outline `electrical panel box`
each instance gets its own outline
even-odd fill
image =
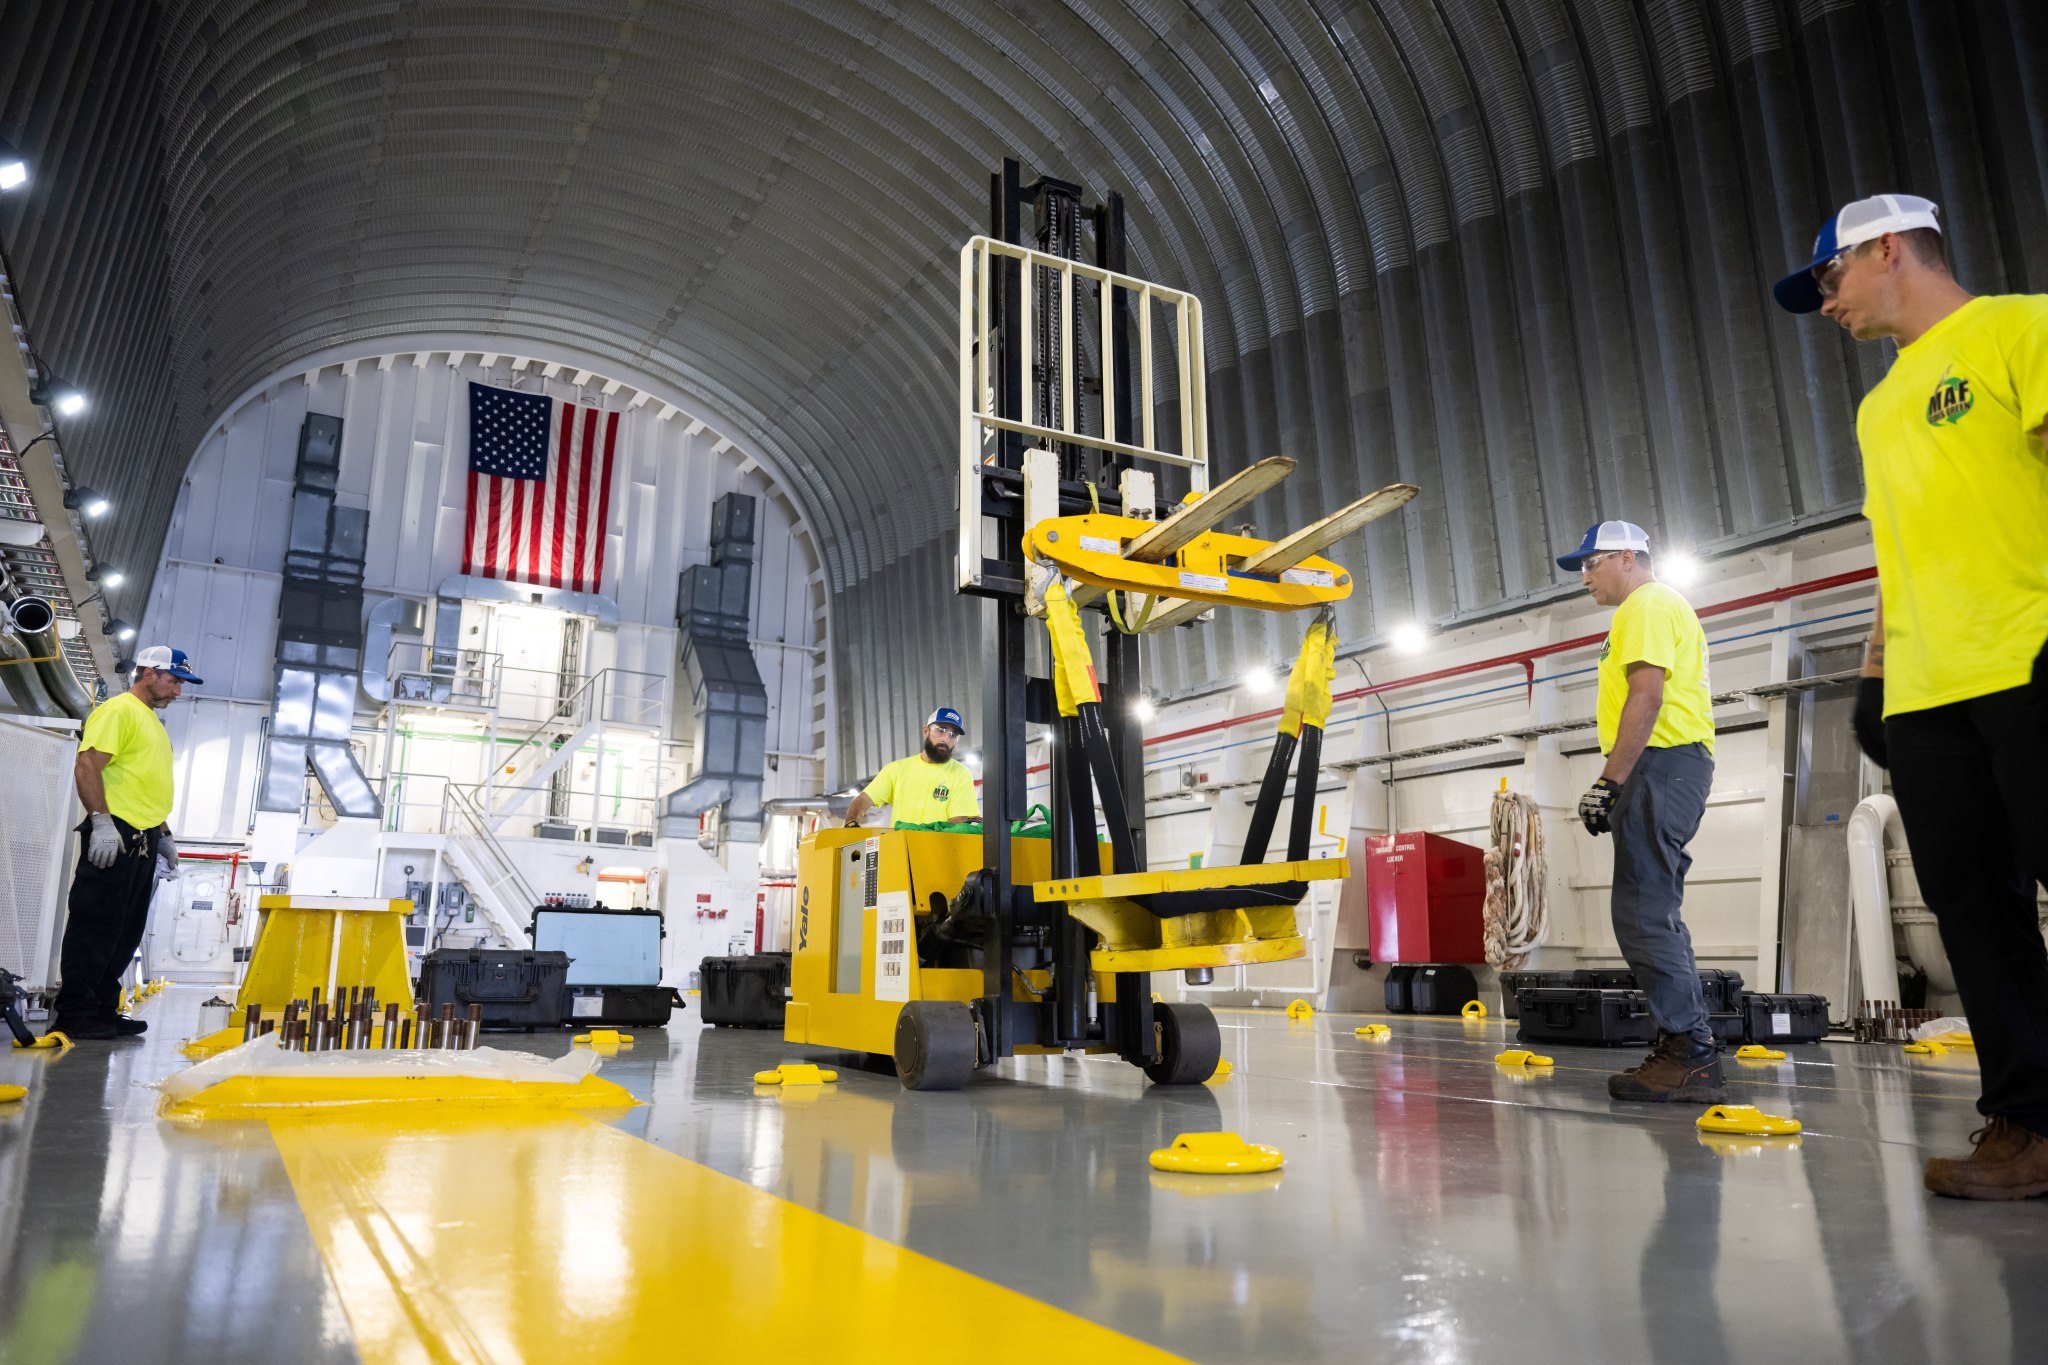
[[[1442,836],[1417,832],[1371,837],[1366,840],[1366,890],[1371,954],[1376,961],[1389,963],[1476,964],[1484,963],[1483,932],[1484,875],[1482,850]]]

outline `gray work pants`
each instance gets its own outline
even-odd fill
[[[1623,787],[1610,815],[1615,858],[1610,910],[1616,939],[1660,1030],[1689,1035],[1702,1045],[1713,1042],[1689,933],[1681,917],[1685,875],[1693,861],[1685,849],[1700,825],[1713,774],[1713,760],[1704,746],[1698,743],[1666,748],[1646,747]]]

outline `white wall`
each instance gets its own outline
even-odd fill
[[[308,411],[343,417],[340,500],[369,511],[365,573],[367,603],[395,594],[423,600],[460,567],[466,491],[467,383],[476,380],[622,411],[602,591],[617,602],[622,623],[617,632],[600,632],[588,665],[677,673],[673,608],[679,571],[708,558],[710,504],[729,490],[759,498],[753,610],[757,660],[769,699],[770,796],[816,792],[827,777],[816,758],[826,747],[822,642],[825,594],[808,530],[764,470],[731,441],[668,404],[626,384],[540,361],[444,350],[363,358],[280,378],[252,393],[221,420],[198,449],[185,475],[138,645],[168,642],[193,652],[207,681],[165,713],[180,763],[176,827],[185,838],[240,838],[248,828],[257,749],[269,704],[278,596],[300,426]],[[376,706],[359,697],[358,717],[367,724]]]

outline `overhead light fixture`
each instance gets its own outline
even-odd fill
[[[13,190],[28,180],[28,167],[26,162],[12,146],[4,141],[0,141],[0,191]]]
[[[30,402],[51,409],[61,416],[70,417],[83,413],[87,405],[86,393],[57,376],[44,372],[30,388]]]
[[[137,633],[135,627],[121,618],[115,617],[108,622],[107,633],[117,641],[123,642],[133,639]]]
[[[1246,690],[1255,695],[1261,695],[1271,692],[1275,684],[1274,675],[1268,667],[1257,666],[1243,674],[1242,683]]]
[[[106,497],[88,486],[80,486],[66,491],[63,497],[63,506],[68,510],[79,511],[86,519],[98,519],[111,510],[111,503]]]
[[[89,569],[86,576],[88,580],[100,586],[102,590],[110,590],[119,588],[125,580],[125,574],[117,568],[103,564],[98,564]]]
[[[1671,587],[1682,589],[1693,586],[1699,581],[1704,567],[1701,561],[1690,552],[1679,550],[1661,554],[1656,557],[1654,563],[1657,578]]]
[[[1411,622],[1396,626],[1390,633],[1389,641],[1393,649],[1402,654],[1414,654],[1422,652],[1426,647],[1428,638],[1425,630],[1418,624]]]
[[[1133,717],[1142,724],[1151,722],[1156,717],[1156,707],[1149,698],[1141,697],[1132,704],[1130,709]]]

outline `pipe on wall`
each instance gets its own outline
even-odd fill
[[[54,608],[44,599],[24,595],[10,582],[0,583],[0,603],[4,603],[18,643],[37,661],[32,666],[40,684],[58,711],[43,714],[63,713],[83,722],[90,714],[95,703],[62,651],[56,630],[57,618]]]
[[[34,665],[27,662],[34,656],[22,641],[11,632],[0,632],[0,681],[18,709],[27,714],[55,718],[63,713],[43,687]]]

